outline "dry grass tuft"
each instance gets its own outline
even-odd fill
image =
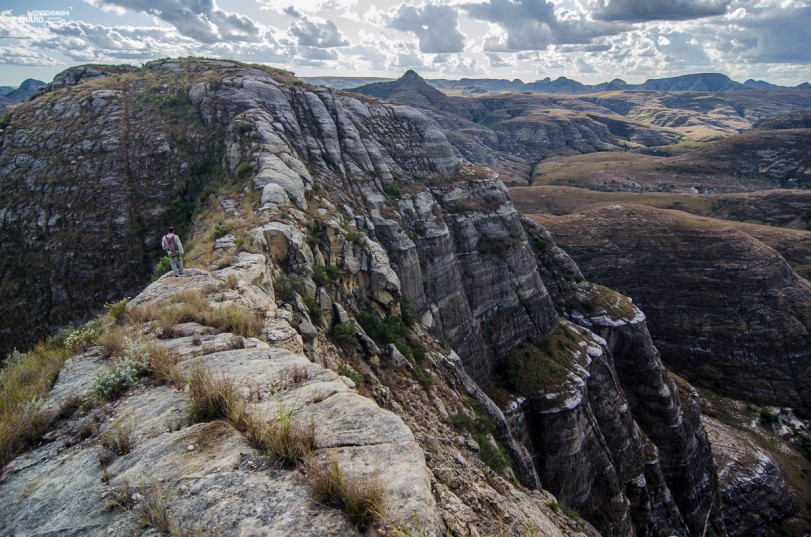
[[[288,410],[284,404],[279,405],[278,415],[274,421],[264,421],[250,414],[247,402],[239,394],[237,386],[225,376],[215,377],[204,367],[198,366],[192,370],[189,379],[189,387],[192,398],[188,419],[193,423],[218,419],[227,419],[235,429],[243,433],[252,445],[287,467],[293,467],[303,464],[317,447],[312,419],[306,426],[294,419],[294,409]]]
[[[114,491],[111,502],[113,507],[127,511],[132,511],[136,513],[142,526],[154,528],[164,535],[171,537],[219,537],[219,529],[207,530],[195,525],[185,526],[178,523],[170,516],[169,511],[172,495],[158,483],[134,486],[125,481]]]
[[[201,290],[189,290],[177,294],[169,300],[143,305],[133,309],[130,313],[130,317],[134,322],[141,323],[157,321],[162,333],[168,335],[172,333],[172,328],[178,324],[186,322],[196,322],[203,325],[210,326],[225,332],[231,332],[244,337],[260,337],[264,324],[262,316],[257,312],[234,303],[223,305],[211,306]]]
[[[342,510],[352,522],[361,530],[365,529],[377,521],[384,518],[385,508],[385,490],[378,477],[356,476],[350,476],[344,473],[337,461],[333,459],[325,464],[313,459],[306,464],[305,471],[306,475],[312,487],[316,501],[322,504]]]
[[[294,409],[287,410],[284,405],[280,405],[278,416],[275,421],[267,422],[251,416],[245,413],[237,426],[254,446],[267,454],[286,467],[300,466],[306,462],[317,447],[314,430],[314,424],[311,419],[307,426],[294,419]]]
[[[196,423],[221,419],[229,419],[243,412],[242,408],[244,404],[239,395],[237,387],[231,379],[223,375],[215,377],[208,370],[201,366],[195,366],[189,376],[188,383],[192,401],[189,410],[189,422]]]
[[[108,358],[114,356],[121,356],[124,354],[128,340],[130,330],[121,326],[114,326],[100,335],[96,340],[96,344],[100,347],[101,353],[104,358]]]
[[[100,436],[100,442],[102,447],[111,451],[118,456],[124,455],[130,452],[135,446],[135,442],[132,435],[133,431],[131,424],[127,423],[118,422],[111,428]]]
[[[51,388],[59,371],[71,353],[65,347],[47,343],[40,343],[31,351],[25,354],[16,354],[0,371],[0,466],[4,465],[15,456],[41,437],[51,418],[42,411],[39,401]]]
[[[184,374],[178,364],[181,359],[177,353],[152,342],[149,346],[149,371],[151,376],[161,382],[172,384],[179,390],[184,389],[187,382]]]

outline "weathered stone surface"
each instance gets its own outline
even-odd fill
[[[295,352],[303,352],[303,343],[301,335],[285,320],[276,318],[266,321],[263,334],[265,338],[272,346],[286,349]]]
[[[283,188],[277,184],[273,183],[269,183],[262,188],[261,201],[262,205],[268,204],[285,205],[289,203],[289,199]]]
[[[162,301],[169,301],[180,293],[191,290],[203,290],[216,287],[219,281],[208,272],[200,269],[186,269],[183,277],[174,277],[171,272],[166,274],[148,286],[139,294],[127,303],[127,308],[130,309],[150,303]]]
[[[311,492],[300,472],[276,469],[226,422],[220,421],[177,428],[184,420],[189,395],[169,387],[136,388],[120,401],[104,408],[110,419],[101,426],[101,433],[120,427],[130,427],[134,448],[109,464],[110,483],[103,482],[96,452],[97,439],[90,437],[59,455],[58,442],[48,444],[26,457],[17,458],[4,479],[6,505],[15,507],[0,514],[0,526],[5,533],[39,535],[74,526],[79,535],[106,535],[108,525],[113,535],[125,535],[132,530],[133,518],[105,508],[101,497],[126,481],[132,483],[159,483],[170,492],[170,516],[182,527],[215,528],[236,535],[258,531],[281,535],[349,535],[357,532],[338,511],[312,503]],[[334,458],[350,476],[377,475],[388,492],[389,516],[403,529],[416,528],[433,535],[437,524],[434,499],[423,453],[400,418],[354,392],[335,373],[281,347],[218,351],[218,346],[205,346],[206,341],[228,343],[235,335],[191,335],[161,342],[180,356],[183,369],[205,367],[215,375],[228,375],[250,400],[249,411],[261,419],[276,419],[289,409],[301,423],[314,422],[318,457],[326,461]],[[91,352],[72,360],[49,397],[55,407],[69,393],[85,393],[92,387],[92,372],[105,366]],[[150,287],[147,298],[133,300],[139,304],[174,292],[174,278],[163,278]],[[197,273],[198,285],[207,285],[205,275]]]
[[[772,523],[789,517],[796,513],[796,507],[783,472],[774,460],[748,438],[747,434],[705,416],[702,420],[712,445],[712,451],[718,463],[724,514],[727,529],[730,537],[755,536],[765,536],[773,534]]]

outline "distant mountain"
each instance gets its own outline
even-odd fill
[[[391,78],[369,77],[348,77],[327,76],[323,77],[300,77],[300,79],[310,84],[317,85],[322,85],[338,89],[345,89],[373,83],[391,81],[395,79]]]
[[[741,90],[744,89],[744,85],[734,81],[725,75],[717,73],[701,73],[675,77],[658,79],[651,79],[640,85],[631,85],[625,89],[668,91],[720,92]]]
[[[36,95],[41,87],[45,86],[45,82],[33,79],[27,79],[17,88],[12,88],[4,87],[0,88],[0,113],[5,112],[6,108],[12,105],[27,101],[33,96]]]
[[[766,89],[780,87],[776,85],[765,81],[759,80],[747,79],[743,84],[744,88],[759,89]]]
[[[770,83],[765,81],[749,79],[742,84],[721,73],[699,73],[659,79],[650,79],[640,84],[630,84],[618,78],[608,82],[590,85],[564,77],[560,77],[556,79],[546,78],[527,83],[520,80],[463,78],[458,80],[442,79],[425,79],[426,83],[441,91],[468,96],[480,95],[490,93],[522,92],[559,94],[582,94],[629,90],[710,92],[724,92],[779,89],[811,89],[811,85],[807,82],[791,88]],[[321,84],[340,89],[350,90],[375,83],[393,82],[393,79],[350,77],[311,77],[304,80],[314,84]]]
[[[424,109],[430,109],[443,112],[449,112],[464,117],[469,116],[469,111],[444,93],[431,85],[413,70],[409,70],[399,79],[389,82],[378,82],[346,90],[390,101],[397,102]]]

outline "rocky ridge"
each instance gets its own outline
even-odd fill
[[[3,487],[7,508],[0,520],[3,533],[39,535],[56,531],[72,535],[133,535],[139,531],[136,517],[109,507],[112,496],[127,482],[143,486],[162,484],[168,494],[171,517],[182,528],[216,529],[226,535],[260,532],[303,535],[357,534],[357,530],[335,510],[313,503],[308,485],[299,473],[278,467],[224,421],[184,425],[189,393],[169,387],[146,384],[131,391],[119,400],[61,419],[42,447],[15,460],[4,472]],[[448,488],[441,494],[413,434],[400,418],[357,393],[353,382],[305,358],[300,336],[293,350],[228,333],[219,333],[195,323],[176,325],[157,342],[178,355],[184,371],[201,367],[232,380],[250,401],[250,412],[267,420],[288,412],[300,423],[313,423],[319,460],[337,460],[346,473],[358,479],[379,479],[387,485],[386,523],[410,534],[435,535],[439,524],[464,530],[465,522],[477,519]],[[255,286],[268,276],[262,255],[242,254],[240,268],[229,267],[213,273],[192,269],[181,281],[168,274],[150,286],[128,305],[130,309],[155,307],[191,291],[208,292],[207,299],[216,306],[222,298],[236,303],[264,291]],[[551,535],[576,535],[576,525],[549,511],[543,494],[522,492],[505,482],[501,493],[510,498],[509,503],[488,487],[503,509],[503,516]],[[94,376],[111,366],[95,347],[69,360],[44,405],[56,411],[77,398],[93,400]],[[102,438],[126,427],[132,447],[106,466],[99,465]],[[281,309],[277,318],[274,305],[266,312],[265,330],[276,331],[286,321]],[[452,478],[483,480],[480,470],[462,466]],[[459,505],[452,512],[437,508],[435,497]],[[234,280],[239,293],[222,293]],[[458,446],[451,444],[444,446],[456,454]],[[250,298],[242,306],[257,307]]]
[[[1,160],[16,189],[29,188],[16,161],[44,139],[70,135],[48,111],[61,102],[64,109],[104,110],[112,117],[155,92],[162,107],[182,106],[178,113],[199,119],[187,137],[203,141],[207,133],[222,159],[223,192],[209,199],[194,223],[189,258],[221,276],[196,273],[202,285],[230,282],[219,300],[236,301],[264,316],[263,336],[271,348],[245,351],[217,349],[201,358],[213,368],[244,369],[245,376],[273,367],[274,356],[309,369],[298,354],[329,368],[349,364],[362,374],[374,402],[400,416],[424,455],[436,510],[417,514],[421,525],[464,535],[509,519],[549,527],[549,519],[565,534],[575,527],[555,515],[551,496],[530,490],[542,484],[607,535],[725,535],[713,460],[687,385],[677,387],[663,368],[644,326],[645,317],[622,296],[587,285],[576,266],[543,231],[520,219],[499,180],[491,172],[459,159],[436,123],[413,108],[385,104],[296,83],[287,74],[224,61],[187,59],[153,62],[143,72],[117,73],[48,93],[42,101],[29,103],[5,132]],[[148,126],[130,132],[136,121],[119,130],[127,153],[144,155],[99,181],[89,173],[90,186],[124,186],[142,215],[142,189],[152,191],[150,217],[158,221],[167,216],[173,190],[188,180],[189,156],[173,137],[157,140],[168,145],[166,172],[149,155]],[[496,440],[511,456],[518,487],[465,457]],[[397,323],[408,303],[420,322],[392,341],[371,319]],[[4,223],[36,227],[40,208],[29,202],[3,214]],[[161,229],[151,223],[133,244],[142,257]],[[65,250],[64,240],[40,227],[45,250],[56,256]],[[160,288],[176,284],[166,277],[133,302],[133,307],[157,299]],[[372,413],[395,424],[391,443],[412,441],[382,409]],[[535,371],[530,383],[509,374],[517,363]],[[160,179],[148,189],[129,179],[152,173]],[[37,110],[45,119],[42,125],[14,122]],[[343,345],[333,337],[339,325],[355,332]],[[117,292],[109,288],[85,299],[96,304]],[[489,425],[484,433],[464,425],[474,417]],[[332,383],[336,378],[326,370],[312,369],[312,376]],[[104,247],[110,239],[95,232],[86,239]],[[47,207],[58,215],[60,198],[50,197]],[[103,163],[109,157],[89,153],[89,163]],[[189,344],[181,341],[174,348],[183,355]],[[417,452],[409,464],[421,473]],[[427,331],[447,339],[443,345]],[[139,87],[142,77],[155,82]]]

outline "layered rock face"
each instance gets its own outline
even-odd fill
[[[763,402],[807,408],[811,400],[807,382],[811,375],[808,349],[811,295],[808,282],[796,276],[777,252],[735,229],[703,224],[703,220],[637,206],[611,206],[565,217],[543,219],[556,239],[576,260],[587,277],[626,292],[649,314],[648,321],[654,340],[666,363],[692,380]]]
[[[788,517],[795,513],[796,508],[783,471],[767,454],[750,440],[742,437],[740,432],[711,418],[704,418],[704,424],[713,446],[713,451],[719,465],[719,474],[725,519],[729,536],[764,536],[773,534],[770,522]]]
[[[448,405],[460,406],[461,388],[487,410],[496,436],[514,457],[522,484],[540,483],[579,510],[600,530],[611,535],[723,535],[713,500],[717,488],[706,440],[689,404],[668,379],[644,331],[643,318],[636,308],[613,311],[628,300],[584,283],[575,264],[540,230],[527,232],[497,176],[458,157],[437,123],[412,108],[381,103],[295,83],[287,74],[222,61],[170,60],[150,63],[143,73],[120,73],[55,91],[25,106],[6,131],[0,163],[4,163],[4,282],[16,282],[26,260],[6,254],[28,247],[25,233],[6,235],[11,226],[41,234],[42,250],[55,259],[70,259],[60,266],[97,282],[91,293],[77,281],[51,276],[70,293],[45,295],[69,315],[121,293],[122,287],[99,268],[87,245],[120,245],[121,256],[110,261],[119,275],[139,261],[131,282],[144,280],[150,246],[163,231],[160,221],[180,208],[173,200],[192,202],[197,188],[214,175],[261,208],[249,238],[220,237],[212,247],[222,270],[246,270],[234,280],[242,300],[266,316],[263,334],[274,352],[300,354],[307,348],[311,359],[329,365],[329,353],[341,353],[328,343],[327,331],[336,323],[357,329],[357,351],[370,361],[362,367],[376,383],[370,391],[377,402],[400,413],[424,451],[442,434],[450,435],[448,424],[425,425],[449,420]],[[412,372],[393,343],[381,350],[353,318],[367,312],[385,318],[400,315],[405,296],[424,327],[444,337],[461,358],[458,362],[419,327],[409,334],[431,348],[429,375],[439,386],[409,398],[383,385],[381,358]],[[124,163],[105,153],[76,154],[75,163],[84,173],[57,180],[48,172],[49,152],[39,168],[19,168],[20,154],[72,137],[71,122],[92,118]],[[445,473],[449,464],[471,472],[470,465],[433,448],[430,462],[434,497],[460,508],[440,512],[447,526],[472,523],[471,505],[484,500],[460,500],[459,483]],[[213,368],[253,375],[262,351],[226,352],[202,358]],[[89,228],[74,244],[55,232],[47,209],[72,223],[91,218],[111,222],[108,227]],[[274,298],[283,276],[301,282],[296,292],[317,304],[323,318],[310,317],[300,295],[284,310]],[[150,103],[151,94],[166,111],[160,128],[140,121],[136,107]],[[102,188],[124,193],[109,212],[89,194]],[[76,195],[33,197],[38,188],[59,192],[72,184]],[[34,286],[7,292],[20,301],[25,292],[40,293],[46,279]],[[595,311],[574,305],[592,296],[606,303]],[[531,492],[521,491],[514,501],[533,513]],[[213,231],[197,223],[194,240],[205,242]],[[183,142],[159,134],[183,124]],[[479,389],[494,394],[508,390],[501,409]],[[214,157],[197,176],[194,155]],[[200,276],[202,285],[230,278],[225,274]],[[70,119],[50,115],[53,108],[76,110]],[[241,218],[232,201],[221,205],[230,218]],[[581,327],[560,321],[556,305]],[[390,444],[412,441],[398,429]],[[389,380],[407,391],[414,388],[397,377]],[[155,299],[149,288],[134,304]],[[21,122],[40,113],[42,124]],[[430,529],[435,517],[430,513],[421,523]],[[114,227],[119,210],[130,216]],[[69,256],[80,245],[88,256]],[[105,112],[81,113],[85,105]],[[332,383],[327,372],[312,374]],[[362,446],[337,442],[326,447]],[[262,253],[246,253],[247,243]],[[424,404],[426,415],[414,415]]]
[[[677,386],[663,365],[649,335],[643,314],[624,297],[606,289],[598,289],[585,282],[577,266],[554,242],[549,232],[525,218],[524,226],[536,254],[541,273],[559,310],[575,322],[595,335],[587,354],[592,357],[586,387],[590,406],[602,433],[605,447],[615,463],[616,479],[631,506],[630,513],[639,535],[653,534],[668,526],[673,534],[725,534],[721,505],[713,500],[718,481],[708,439],[700,424],[696,393],[687,383]],[[600,516],[610,516],[612,511],[602,504]],[[553,407],[552,412],[565,413],[567,408]],[[581,467],[585,462],[580,462],[572,467]]]

